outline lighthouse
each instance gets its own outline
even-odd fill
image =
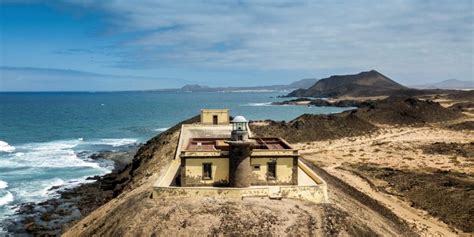
[[[229,152],[229,183],[231,187],[238,187],[240,188],[249,187],[251,183],[250,175],[251,173],[251,166],[250,159],[253,141],[249,140],[248,129],[248,121],[242,116],[236,116],[231,122],[232,125],[231,140],[226,142],[230,145]]]

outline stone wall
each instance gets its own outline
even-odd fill
[[[154,187],[153,198],[174,198],[178,196],[181,197],[209,197],[231,199],[241,199],[247,197],[270,197],[270,187],[260,187],[238,188],[205,187]],[[327,203],[328,201],[326,184],[315,186],[280,186],[281,198],[305,200],[317,203]]]
[[[181,170],[181,186],[220,186],[228,184],[229,180],[229,158],[188,158],[186,159],[182,159]],[[207,180],[202,178],[203,170],[203,163],[212,163],[212,178]]]
[[[229,124],[229,110],[227,109],[204,109],[202,110],[201,111],[201,124],[213,124],[213,116],[217,116],[218,120],[218,124]]]
[[[252,169],[251,176],[251,185],[297,185],[297,165],[295,161],[297,161],[297,157],[274,158],[268,157],[251,157],[251,165]],[[276,179],[267,179],[268,163],[273,160],[277,161],[276,162]],[[260,168],[256,170],[255,166],[258,166],[259,164]]]

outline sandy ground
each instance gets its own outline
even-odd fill
[[[474,132],[448,130],[435,127],[426,127],[414,128],[404,127],[402,128],[385,128],[373,134],[366,136],[339,139],[335,140],[304,143],[295,144],[295,147],[301,149],[301,153],[306,158],[316,162],[321,166],[338,166],[344,163],[371,163],[401,169],[412,169],[429,168],[445,170],[455,170],[459,172],[474,174],[474,160],[467,157],[447,155],[429,154],[425,154],[420,146],[431,144],[435,142],[446,142],[465,143],[474,142]]]
[[[395,170],[404,175],[403,171],[432,173],[439,170],[449,173],[461,173],[467,176],[467,184],[474,181],[474,161],[469,150],[467,153],[446,152],[437,154],[426,152],[426,147],[442,142],[441,149],[448,147],[471,147],[474,142],[474,132],[470,130],[457,131],[444,129],[447,125],[462,121],[449,121],[414,127],[392,127],[387,125],[375,124],[379,129],[371,129],[364,135],[348,133],[345,127],[355,123],[351,120],[341,128],[323,119],[306,119],[314,123],[302,123],[298,127],[273,125],[275,127],[261,132],[273,134],[291,129],[296,131],[310,130],[310,134],[302,134],[308,137],[317,130],[321,136],[313,136],[313,141],[295,144],[309,164],[327,183],[330,204],[317,204],[294,200],[273,200],[256,198],[239,200],[228,200],[213,198],[189,198],[155,199],[150,198],[152,184],[160,175],[166,162],[172,156],[178,137],[176,132],[152,142],[152,145],[142,152],[143,158],[132,173],[134,178],[120,195],[91,213],[65,232],[63,236],[177,236],[229,235],[322,236],[472,236],[472,233],[465,233],[435,217],[408,200],[399,193],[386,191],[390,180],[372,179],[370,173],[356,172],[358,167],[369,164],[375,167],[375,174],[382,167]],[[441,187],[441,199],[450,201],[449,196],[445,197],[443,192],[456,189],[456,185],[447,182],[448,187]],[[461,188],[456,191],[464,202],[468,205],[470,200],[464,196],[466,192]],[[254,128],[272,125],[265,121]],[[323,132],[335,127],[339,128],[326,134]],[[470,228],[469,218],[463,222]],[[324,122],[332,126],[321,127]],[[472,116],[461,120],[473,120]],[[461,202],[453,202],[455,206]]]
[[[253,236],[257,235],[292,236],[417,236],[408,227],[401,224],[400,220],[390,215],[390,211],[385,210],[371,202],[364,201],[364,195],[356,190],[346,190],[344,185],[336,185],[332,180],[328,180],[330,198],[331,204],[319,204],[303,201],[285,199],[281,200],[271,200],[267,198],[248,198],[241,200],[228,200],[216,198],[182,198],[154,199],[150,198],[150,184],[144,184],[137,188],[114,199],[82,220],[66,232],[63,236],[206,236],[210,235],[225,236]],[[354,198],[355,194],[360,195],[358,199]]]
[[[337,177],[383,204],[390,209],[398,216],[407,221],[416,228],[419,233],[424,236],[454,236],[463,233],[437,219],[432,217],[422,210],[414,208],[407,202],[397,197],[373,188],[366,180],[353,173],[340,168],[352,164],[373,164],[379,166],[405,170],[427,171],[436,170],[454,171],[469,174],[472,178],[474,174],[474,158],[455,155],[427,154],[420,148],[424,145],[429,145],[436,142],[457,143],[467,143],[474,142],[474,131],[453,131],[434,126],[413,128],[407,127],[398,128],[386,127],[370,135],[332,140],[296,144],[295,147],[299,148],[304,158],[321,167],[332,175]]]
[[[339,96],[341,97],[333,98],[329,98],[328,101],[333,102],[335,102],[343,100],[353,100],[360,101],[375,100],[379,100],[387,98],[389,96],[372,96],[362,97],[344,96]]]
[[[154,199],[150,198],[152,185],[162,172],[157,170],[149,176],[145,175],[139,181],[133,184],[134,188],[121,194],[97,209],[66,231],[63,236],[177,236],[231,235],[320,236],[416,236],[409,227],[389,210],[357,190],[353,189],[337,179],[329,176],[326,178],[331,204],[318,204],[295,200],[274,200],[254,198],[239,200],[228,200],[213,198],[202,198],[188,199],[184,198]],[[177,141],[176,134],[172,134],[172,140]]]

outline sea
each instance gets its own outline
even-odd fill
[[[0,223],[7,218],[11,218],[19,204],[27,202],[40,202],[56,196],[58,190],[73,187],[81,183],[88,182],[87,177],[108,174],[113,168],[113,162],[105,160],[93,160],[88,157],[95,152],[125,150],[144,142],[179,122],[199,114],[201,108],[229,108],[232,116],[242,115],[251,120],[269,119],[282,121],[294,119],[304,113],[319,114],[337,113],[350,108],[293,106],[272,106],[272,102],[284,100],[277,97],[285,93],[280,92],[228,92],[224,93],[214,92],[177,92],[147,91],[145,92],[36,92],[0,93]]]

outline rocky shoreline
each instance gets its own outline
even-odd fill
[[[298,98],[297,99],[289,100],[278,102],[273,102],[272,105],[295,105],[316,106],[323,106],[344,107],[362,107],[374,105],[375,101],[369,100],[359,101],[361,100],[345,100],[331,101],[323,99]]]
[[[81,184],[73,188],[61,190],[61,186],[51,187],[51,191],[58,190],[59,197],[49,199],[45,201],[37,203],[25,203],[21,204],[15,214],[11,218],[4,221],[4,227],[10,234],[25,236],[58,236],[69,226],[118,195],[124,189],[124,183],[129,179],[121,177],[121,173],[127,166],[131,164],[139,146],[138,145],[119,151],[102,151],[91,154],[88,158],[98,161],[105,160],[114,162],[114,168],[111,173],[101,176],[87,177],[88,182]]]
[[[173,234],[178,229],[187,228],[174,220],[182,220],[191,212],[189,218],[193,218],[192,210],[204,210],[207,218],[209,213],[224,212],[234,219],[242,208],[234,203],[224,203],[216,209],[214,203],[193,203],[183,199],[179,204],[162,201],[158,203],[150,201],[150,192],[145,188],[131,194],[130,190],[134,190],[153,180],[153,176],[169,163],[176,151],[176,144],[179,137],[179,129],[182,123],[193,123],[199,121],[198,116],[178,124],[141,145],[138,151],[122,152],[103,152],[89,156],[93,159],[114,161],[115,167],[113,172],[104,176],[91,177],[92,182],[67,190],[59,191],[60,196],[40,203],[28,203],[21,206],[16,214],[19,219],[8,221],[7,226],[9,232],[22,235],[46,236],[63,234],[67,229],[66,235],[73,236],[107,235],[111,236],[124,234],[132,222],[136,226],[144,226],[162,231],[170,226],[176,225]],[[456,124],[456,129],[464,129],[472,127],[472,120],[467,120],[459,109],[443,107],[437,102],[404,97],[391,97],[377,101],[353,102],[349,101],[337,103],[341,105],[349,105],[358,109],[330,115],[316,115],[306,114],[287,122],[268,121],[258,122],[250,125],[254,134],[280,136],[293,143],[299,143],[303,146],[310,146],[319,142],[348,138],[348,142],[355,137],[363,137],[367,139],[383,131],[380,127],[411,128],[426,127],[435,124],[440,128],[450,128]],[[437,144],[426,151],[450,154],[454,151],[458,155],[460,147],[456,145]],[[353,202],[345,206],[348,213],[353,213],[358,209]],[[322,211],[324,219],[319,222],[331,223],[332,215]],[[327,106],[325,100],[310,100],[311,105]],[[151,233],[149,229],[137,229],[135,233]],[[227,226],[215,233],[229,233]],[[298,99],[288,103],[298,103],[309,99]],[[347,149],[350,154],[365,151]],[[175,207],[180,215],[170,219],[170,215],[175,215]],[[389,223],[400,226],[395,220],[381,223]],[[333,199],[339,202],[338,195],[332,195]],[[123,219],[125,215],[131,215],[130,219]],[[205,228],[195,224],[193,228]],[[244,216],[242,220],[253,220]],[[316,213],[321,214],[320,210],[312,210]],[[113,199],[122,202],[108,202]],[[374,150],[372,154],[383,152]],[[102,205],[106,207],[94,211]],[[354,224],[349,220],[346,225]],[[359,219],[367,214],[363,212]],[[373,223],[371,219],[364,223]],[[241,232],[241,226],[235,229]],[[260,230],[259,224],[254,227]],[[200,216],[195,220],[203,220]],[[335,226],[340,232],[341,227]],[[354,219],[355,223],[359,224],[358,220]],[[169,214],[166,210],[173,210]],[[328,106],[338,106],[333,104]]]

